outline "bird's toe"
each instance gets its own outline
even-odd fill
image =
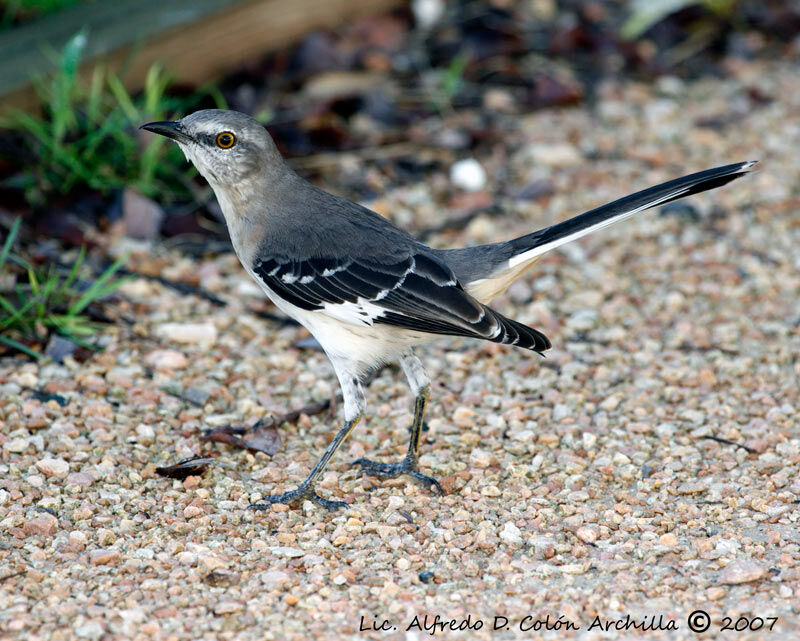
[[[394,463],[385,463],[374,461],[364,458],[360,458],[352,462],[351,466],[360,466],[361,473],[382,478],[395,478],[402,475],[407,475],[428,489],[434,486],[439,494],[443,494],[442,488],[437,480],[433,478],[422,474],[418,471],[416,462],[407,457],[401,461]]]
[[[308,486],[301,486],[295,490],[288,491],[282,494],[265,497],[261,502],[252,504],[247,508],[256,511],[264,511],[269,509],[273,504],[283,504],[293,506],[300,504],[305,500],[309,500],[331,511],[348,506],[346,502],[326,499],[318,495],[312,485]]]

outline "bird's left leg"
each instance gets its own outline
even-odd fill
[[[408,451],[406,456],[402,461],[390,464],[373,461],[363,458],[354,461],[351,465],[359,465],[363,473],[385,478],[394,478],[404,474],[409,476],[428,488],[435,487],[441,495],[442,488],[436,479],[422,474],[418,471],[418,449],[420,436],[423,426],[424,410],[430,394],[430,381],[420,361],[411,351],[410,352],[400,358],[400,363],[415,397],[415,408]]]
[[[345,424],[336,435],[307,477],[298,488],[286,492],[282,494],[265,497],[260,503],[250,505],[249,509],[260,511],[270,509],[271,504],[297,504],[306,499],[330,510],[348,506],[345,502],[326,499],[316,493],[315,485],[330,459],[347,437],[362,417],[365,409],[365,402],[363,390],[360,382],[357,377],[348,372],[336,370],[341,384],[344,401]]]

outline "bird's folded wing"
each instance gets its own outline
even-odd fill
[[[390,259],[343,257],[296,260],[280,257],[262,257],[254,264],[254,272],[271,291],[301,309],[318,311],[348,323],[368,326],[385,324],[428,333],[468,336],[524,346],[539,351],[549,348],[548,340],[538,332],[505,318],[481,304],[464,291],[450,268],[434,256],[424,253],[410,253],[407,257]]]

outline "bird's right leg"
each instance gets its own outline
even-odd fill
[[[415,407],[410,439],[407,453],[403,460],[391,464],[374,461],[364,458],[353,461],[352,465],[358,465],[363,473],[383,478],[395,478],[401,475],[407,475],[422,485],[427,488],[436,488],[439,494],[443,493],[439,482],[435,479],[418,472],[418,450],[420,437],[424,422],[424,413],[430,392],[430,381],[420,361],[411,351],[401,357],[400,363],[407,378],[410,386],[415,395]]]
[[[296,504],[305,500],[309,500],[329,510],[334,510],[347,505],[344,501],[335,501],[322,498],[315,491],[315,483],[327,465],[330,459],[351,432],[362,417],[365,409],[365,400],[362,387],[358,379],[353,376],[339,376],[342,389],[345,409],[345,424],[338,432],[312,470],[298,488],[281,494],[267,497],[259,503],[249,505],[249,509],[262,511],[277,503],[286,504]]]

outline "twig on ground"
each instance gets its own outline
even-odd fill
[[[0,577],[0,583],[12,578],[26,574],[28,570],[27,569],[23,569],[18,571],[8,574],[4,576]]]
[[[730,440],[724,438],[711,435],[707,435],[703,436],[698,437],[706,440],[712,440],[723,444],[736,446],[737,447],[743,449],[749,453],[755,453],[755,450],[743,444]]]

